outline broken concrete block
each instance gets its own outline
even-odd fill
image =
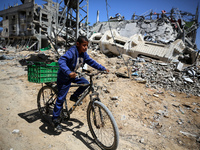
[[[187,77],[183,77],[185,81],[192,83],[193,83],[193,80],[191,78]]]
[[[180,62],[177,64],[176,70],[178,71],[182,71],[183,69],[184,64]]]

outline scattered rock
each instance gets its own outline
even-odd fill
[[[182,71],[183,69],[183,63],[179,62],[177,65],[176,71],[177,70],[178,71]]]
[[[139,141],[139,142],[144,144],[144,138],[141,138]]]
[[[121,118],[121,120],[126,120],[126,116],[124,115],[122,115]]]
[[[183,115],[185,113],[180,106],[179,110]]]
[[[177,123],[181,125],[182,123],[183,125],[183,122],[180,118],[178,121],[177,119]]]
[[[192,110],[192,112],[197,113],[198,113],[197,108],[196,108]]]
[[[153,94],[153,96],[159,98],[159,95]]]
[[[129,76],[125,74],[117,72],[116,71],[116,76],[119,77],[125,78],[129,78]]]
[[[192,105],[189,103],[186,103],[182,104],[182,105],[188,108],[192,108],[193,107],[189,105]]]
[[[196,141],[200,143],[200,137],[198,137]]]
[[[182,141],[178,141],[180,145],[181,144],[182,146],[183,142]]]
[[[172,93],[169,94],[173,97],[175,97],[177,96]]]
[[[17,134],[21,131],[19,129],[15,129],[12,131],[13,134]]]
[[[118,100],[118,96],[114,96],[109,98],[112,100]]]
[[[181,131],[179,132],[188,137],[193,137],[197,138],[198,136],[194,134],[192,134],[188,132],[185,132]]]
[[[144,85],[147,81],[141,78],[135,78],[135,80],[139,83],[143,83]]]
[[[193,83],[193,80],[191,78],[187,77],[183,77],[185,81],[192,83]]]
[[[176,107],[179,107],[180,105],[181,104],[177,102],[173,102],[172,105]]]
[[[111,92],[107,89],[104,89],[102,90],[106,93],[110,93]]]

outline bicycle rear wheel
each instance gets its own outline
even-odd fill
[[[106,150],[112,150],[117,149],[117,148],[119,141],[119,133],[117,125],[113,116],[107,107],[102,103],[98,101],[93,101],[95,102],[90,102],[90,103],[87,110],[87,120],[89,128],[94,139],[98,145],[102,148]]]
[[[49,120],[52,116],[54,107],[57,97],[57,93],[55,89],[49,86],[45,86],[41,88],[38,93],[37,100],[37,104],[39,112],[42,118],[43,119],[47,121],[49,121]]]

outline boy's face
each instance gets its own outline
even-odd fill
[[[77,42],[77,47],[79,54],[80,54],[87,51],[88,46],[88,42],[87,41],[83,41],[82,43]]]

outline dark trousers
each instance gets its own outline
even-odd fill
[[[62,111],[64,101],[71,85],[71,83],[84,84],[89,84],[89,82],[83,77],[79,78],[70,79],[66,81],[64,81],[58,78],[57,82],[58,90],[58,96],[54,107],[53,114],[53,118],[51,119],[57,119],[60,115],[61,109]],[[75,91],[73,95],[79,97],[77,96],[81,95],[88,86],[82,86],[80,87]]]

